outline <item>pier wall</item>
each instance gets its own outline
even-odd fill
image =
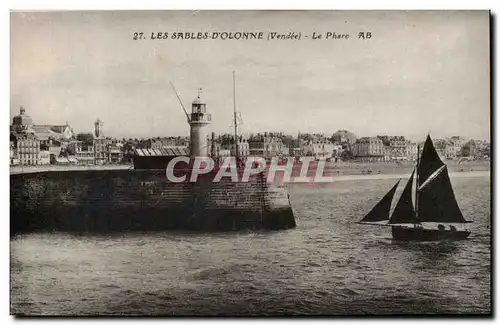
[[[270,186],[265,183],[265,177],[258,175],[250,179],[249,183],[234,183],[227,179],[217,183],[211,182],[215,174],[200,175],[197,182],[172,183],[167,180],[164,170],[73,170],[71,171],[49,171],[11,175],[11,197],[10,210],[11,233],[39,231],[103,232],[125,231],[129,230],[144,231],[179,229],[207,231],[219,231],[245,229],[285,229],[295,227],[295,221],[286,188]]]

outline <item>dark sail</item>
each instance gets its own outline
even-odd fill
[[[360,222],[374,222],[388,220],[392,201],[396,190],[399,184],[400,180],[393,186],[393,187],[372,209]]]
[[[449,177],[447,167],[444,167],[437,175],[433,175],[431,180],[419,191],[418,212],[418,217],[419,221],[436,222],[443,222],[464,223],[466,222],[459,207],[454,194]]]
[[[388,224],[412,223],[416,223],[416,215],[414,207],[412,201],[412,192],[413,178],[415,173],[415,169],[411,175],[394,210],[391,218]]]
[[[428,177],[441,167],[444,165],[435,149],[429,134],[428,135],[423,148],[418,168],[418,174],[419,178],[418,182],[418,186],[420,186],[426,181]]]

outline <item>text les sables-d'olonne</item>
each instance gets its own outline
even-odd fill
[[[309,33],[295,32],[268,32],[266,33],[259,31],[253,32],[152,32],[148,33],[142,32],[133,32],[133,40],[165,40],[169,39],[174,40],[299,40],[303,39],[320,40],[347,40],[356,38],[364,40],[367,39],[371,39],[372,35],[371,31],[359,31],[356,36],[349,33],[341,33],[333,31],[325,32],[313,32]]]

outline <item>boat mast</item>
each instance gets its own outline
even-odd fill
[[[236,106],[236,101],[235,82],[235,71],[233,71],[233,106],[234,124],[234,128],[235,154],[236,164],[238,167],[238,136],[237,125]],[[235,222],[235,218],[233,216],[233,230],[236,230]]]
[[[236,102],[235,80],[235,71],[233,71],[233,93],[234,113],[234,131],[235,151],[235,156],[237,161],[238,161],[239,153],[238,138],[237,121]]]
[[[418,205],[419,187],[419,155],[420,147],[421,146],[417,145],[417,161],[416,170],[416,181],[415,200],[415,207],[416,219],[418,219]]]

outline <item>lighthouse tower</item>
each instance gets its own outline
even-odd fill
[[[99,138],[103,136],[103,121],[98,118],[97,118],[95,122],[94,121],[95,133],[95,137]]]
[[[211,123],[211,115],[206,112],[206,105],[200,97],[201,93],[201,89],[199,89],[197,98],[192,102],[192,110],[189,123],[190,125],[190,154],[191,158],[198,156],[207,156],[207,151],[208,147],[206,126]]]

